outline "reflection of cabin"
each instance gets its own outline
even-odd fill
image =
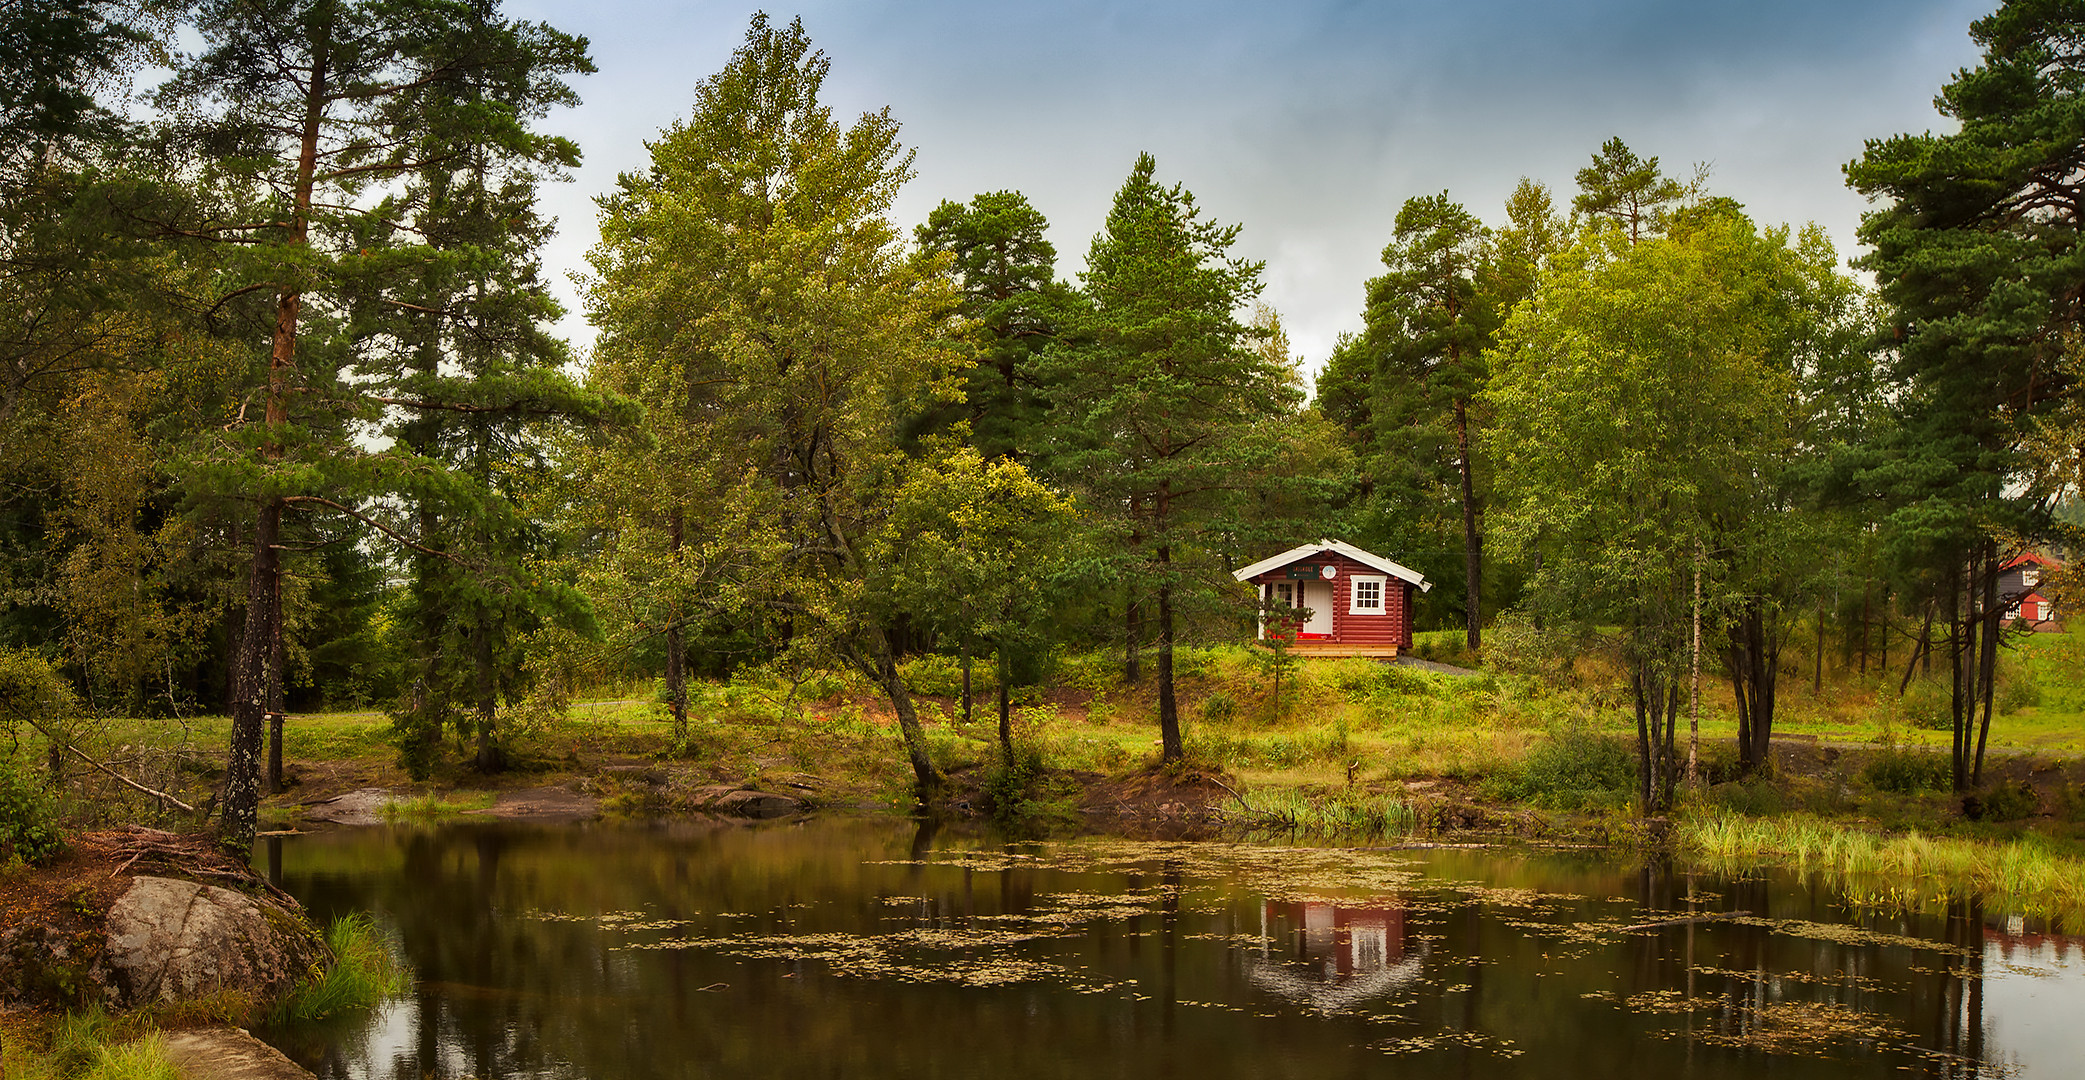
[[[1424,976],[1424,942],[1408,948],[1405,913],[1401,908],[1350,906],[1319,902],[1284,903],[1268,900],[1261,904],[1261,949],[1248,959],[1248,976],[1253,985],[1329,1015],[1347,1011],[1409,985]],[[1280,934],[1285,923],[1289,934]]]
[[[2038,553],[2028,552],[2015,557],[2001,568],[1998,584],[1999,599],[2006,607],[2005,621],[2039,632],[2063,632],[2063,626],[2057,620],[2055,605],[2039,591],[2045,574],[2060,567],[2059,563]]]
[[[1235,571],[1234,578],[1257,585],[1264,612],[1301,608],[1306,617],[1300,621],[1262,617],[1257,635],[1264,640],[1271,634],[1292,635],[1296,652],[1311,655],[1393,657],[1412,646],[1411,612],[1414,593],[1431,587],[1420,574],[1390,560],[1339,541],[1327,540],[1299,547]]]

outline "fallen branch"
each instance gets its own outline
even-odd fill
[[[189,813],[196,813],[195,807],[168,793],[150,788],[126,777],[93,758],[66,740],[47,729],[35,719],[25,717],[29,723],[51,741],[61,746],[91,766],[125,785],[145,794],[170,803]]]

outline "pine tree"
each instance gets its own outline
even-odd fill
[[[212,316],[231,333],[248,328],[265,345],[266,363],[253,397],[199,472],[214,493],[252,506],[244,613],[232,664],[232,741],[220,829],[231,845],[250,846],[258,802],[264,717],[281,709],[284,516],[342,515],[425,555],[436,550],[380,515],[371,498],[384,491],[454,485],[454,475],[430,476],[425,456],[365,453],[352,439],[392,404],[414,409],[416,399],[384,393],[398,381],[384,374],[408,340],[369,312],[417,310],[429,320],[473,328],[485,311],[425,304],[427,279],[459,256],[425,240],[419,230],[435,192],[423,182],[432,170],[570,163],[571,145],[531,134],[528,124],[568,94],[558,76],[584,67],[583,44],[542,26],[499,19],[492,5],[464,0],[205,0],[194,14],[205,47],[182,62],[160,94],[169,142],[189,149],[196,188],[206,197],[185,216],[163,222],[165,234],[212,246],[226,288]]]
[[[1209,557],[1210,548],[1244,518],[1242,496],[1266,480],[1282,448],[1275,420],[1292,414],[1301,397],[1287,370],[1254,347],[1256,334],[1239,319],[1260,290],[1261,264],[1229,254],[1240,228],[1207,221],[1184,186],[1160,186],[1153,157],[1141,154],[1090,249],[1083,281],[1092,313],[1071,339],[1046,352],[1042,370],[1053,388],[1053,468],[1103,519],[1120,550],[1115,569],[1133,597],[1149,596],[1155,607],[1158,637],[1156,658],[1163,757],[1172,762],[1185,754],[1174,684],[1173,656],[1183,603],[1212,597],[1227,578]]]
[[[2047,531],[2048,515],[2022,449],[2044,414],[2073,392],[2066,355],[2085,320],[2085,244],[2080,244],[2085,187],[2076,165],[2077,132],[2085,121],[2085,67],[2074,45],[2085,28],[2085,6],[2071,0],[2013,0],[1971,26],[1971,37],[1984,50],[1981,64],[1957,73],[1935,102],[1960,130],[1873,140],[1846,171],[1852,187],[1882,204],[1864,217],[1860,235],[1873,249],[1861,260],[1894,310],[1892,339],[1893,421],[1851,466],[1855,486],[1887,500],[1886,549],[1898,566],[1935,582],[1946,620],[1951,661],[1954,781],[1958,791],[1980,784],[2003,611],[1996,580],[2007,555],[1998,534],[2032,538]]]

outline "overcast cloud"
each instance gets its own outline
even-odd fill
[[[1287,320],[1295,346],[1315,369],[1341,332],[1358,329],[1362,284],[1375,273],[1397,209],[1407,197],[1445,191],[1491,223],[1521,175],[1546,182],[1567,206],[1575,171],[1612,135],[1684,178],[1698,161],[1713,165],[1713,188],[1744,203],[1758,221],[1821,224],[1850,258],[1863,201],[1844,187],[1841,169],[1870,138],[1945,127],[1931,101],[1946,78],[1978,58],[1966,28],[1993,0],[1754,0],[1732,3],[1349,0],[1286,3],[1103,2],[1022,3],[856,0],[766,8],[778,24],[800,15],[811,40],[832,58],[827,97],[843,116],[889,106],[918,161],[895,215],[909,228],[942,199],[1018,188],[1050,219],[1062,276],[1073,277],[1115,191],[1141,150],[1156,154],[1162,181],[1183,181],[1216,220],[1244,225],[1238,251],[1266,262],[1267,299]],[[579,82],[585,105],[553,117],[549,126],[580,141],[587,159],[575,182],[547,194],[562,229],[547,258],[574,313],[564,328],[581,343],[591,339],[566,280],[595,238],[592,197],[647,160],[643,142],[691,107],[693,85],[719,69],[742,39],[752,6],[643,0],[509,0],[507,11],[589,37],[600,73]]]

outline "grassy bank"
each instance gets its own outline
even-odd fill
[[[1220,646],[1181,649],[1175,663],[1191,770],[1221,779],[1223,817],[1258,834],[1350,839],[1475,827],[1541,836],[1612,837],[1629,833],[1635,729],[1619,675],[1588,657],[1550,678],[1485,670],[1462,676],[1351,658],[1301,661],[1278,680],[1263,649]],[[514,770],[491,777],[472,772],[459,745],[425,782],[398,770],[381,713],[294,716],[286,734],[293,790],[270,803],[279,822],[301,801],[362,786],[389,788],[403,820],[487,807],[500,789],[558,785],[598,796],[607,811],[638,815],[684,810],[695,792],[721,784],[788,792],[830,808],[909,810],[911,777],[889,709],[871,686],[847,674],[752,669],[694,688],[688,742],[672,746],[666,711],[650,683],[603,685],[559,718],[517,717],[508,730]],[[1934,726],[1935,689],[1916,678],[1900,697],[1901,665],[1835,663],[1813,690],[1808,659],[1792,653],[1780,697],[1774,774],[1740,781],[1735,777],[1734,718],[1723,683],[1705,679],[1701,786],[1684,791],[1677,817],[1697,832],[1711,822],[1730,838],[1738,821],[1790,826],[1827,821],[1878,837],[1944,838],[1973,848],[2031,842],[2056,859],[2085,858],[2085,647],[2055,635],[2026,639],[2004,665],[1987,787],[1972,816],[1947,788],[1946,732]],[[1150,680],[1124,685],[1119,654],[1059,655],[1038,685],[1013,688],[1021,775],[1000,768],[988,663],[973,671],[975,702],[964,720],[957,661],[932,655],[906,662],[934,762],[953,779],[959,813],[1009,806],[1051,828],[1077,827],[1080,792],[1140,775],[1157,760],[1156,689]],[[208,799],[227,731],[221,718],[109,722],[84,732],[82,744],[196,804]],[[79,822],[161,819],[177,827],[183,816],[76,763],[67,763],[66,813]],[[1421,634],[1415,652],[1450,663],[1477,664],[1454,633]],[[1780,846],[1744,847],[1731,840],[1700,844],[1700,851],[1750,851],[1758,859],[1781,859]]]

